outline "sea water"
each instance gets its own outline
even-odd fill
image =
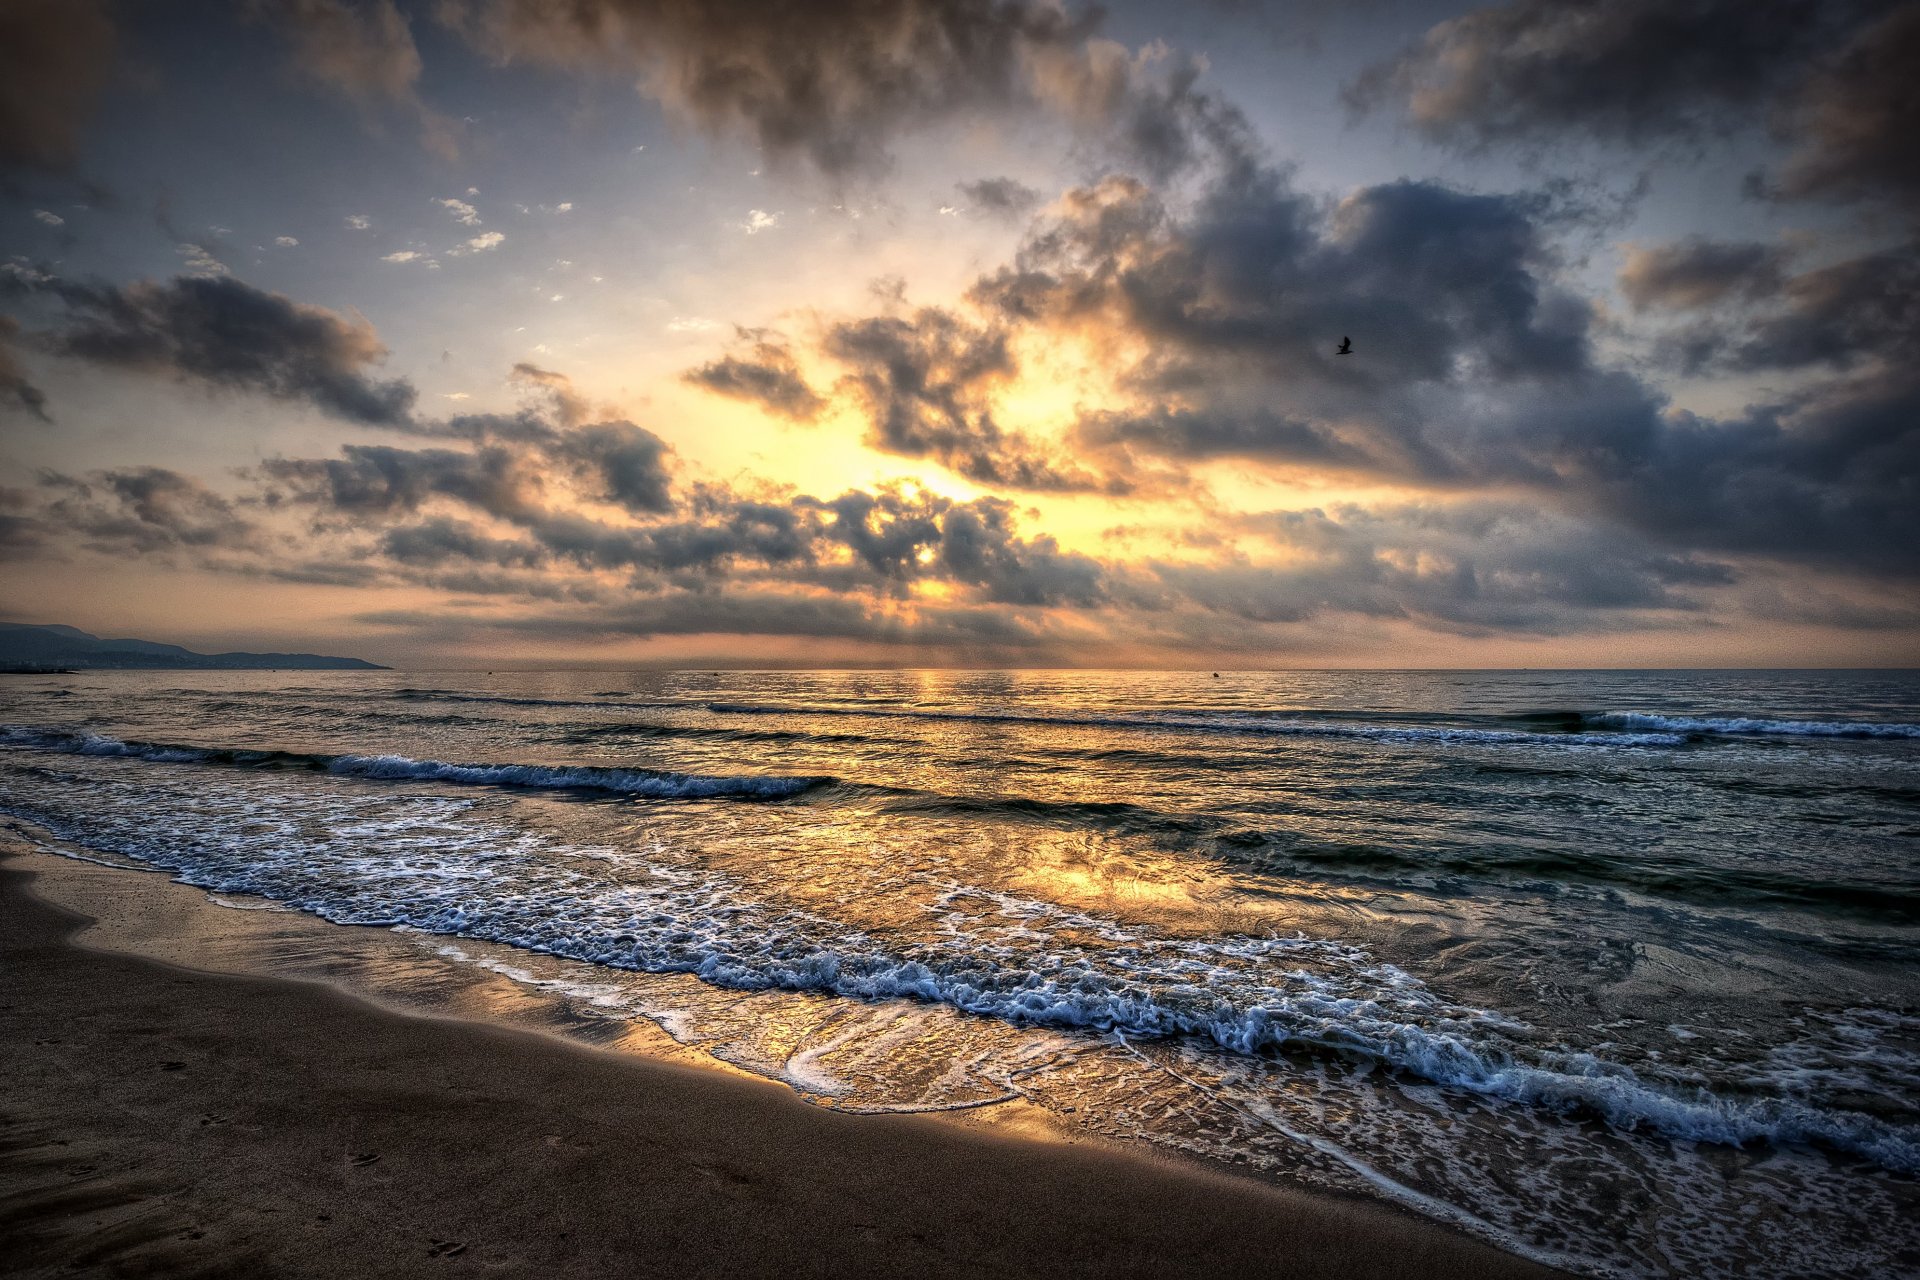
[[[1633,1275],[1887,1275],[1920,1267],[1920,673],[1887,672],[749,673],[113,673],[11,678],[0,689],[0,807],[80,846],[153,864],[213,893],[257,895],[335,922],[415,930],[452,963],[483,963],[535,984],[539,957],[568,957],[575,996],[844,1111],[927,1111],[1023,1101],[1076,1128],[1394,1201],[1579,1273]]]

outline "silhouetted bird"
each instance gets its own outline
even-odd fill
[[[1343,355],[1350,354],[1352,350],[1351,338],[1343,336],[1342,342],[1336,352],[1337,355]]]

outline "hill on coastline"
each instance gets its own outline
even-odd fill
[[[361,659],[301,653],[231,652],[204,655],[175,645],[135,639],[104,639],[70,626],[0,623],[0,668],[59,669],[333,669],[374,670],[387,669]]]

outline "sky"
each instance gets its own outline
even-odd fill
[[[1878,0],[1515,0],[1483,6],[1394,0],[1085,5],[1053,0],[0,0],[0,617],[207,647],[318,650],[408,667],[1647,667],[1920,665],[1920,239],[1920,2]]]

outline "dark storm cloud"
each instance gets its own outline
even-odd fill
[[[729,397],[755,402],[781,417],[796,421],[812,420],[825,407],[825,401],[805,380],[787,343],[764,330],[741,330],[747,348],[741,355],[727,355],[687,372],[683,377],[690,383]]]
[[[1806,71],[1810,55],[1831,45],[1860,14],[1885,6],[1861,0],[1517,0],[1483,8],[1441,22],[1395,60],[1367,71],[1349,90],[1349,101],[1362,108],[1394,103],[1420,129],[1440,139],[1478,144],[1509,141],[1550,142],[1570,133],[1637,143],[1720,124],[1771,100]]]
[[[1418,129],[1437,140],[1476,147],[1509,142],[1545,148],[1572,136],[1636,145],[1760,125],[1790,148],[1776,180],[1757,179],[1756,189],[1776,196],[1888,201],[1920,211],[1920,109],[1909,87],[1920,52],[1920,5],[1911,0],[1679,0],[1515,0],[1443,21],[1397,58],[1362,74],[1346,95],[1356,110],[1393,105]]]
[[[952,579],[982,587],[986,600],[1013,605],[1093,607],[1104,602],[1107,596],[1104,569],[1086,556],[1062,552],[1050,535],[1023,540],[1015,535],[1011,503],[988,499],[949,508],[942,523],[937,563]]]
[[[487,446],[472,454],[436,450],[418,454],[393,449],[381,456],[391,459],[431,458],[431,464],[407,475],[407,482],[395,487],[375,486],[371,493],[387,494],[411,507],[425,494],[451,492],[437,481],[420,490],[411,482],[428,474],[449,475],[461,465],[449,460],[481,458],[516,492],[499,491],[498,515],[530,510],[536,503],[542,477],[566,475],[585,498],[611,503],[636,514],[665,512],[672,507],[671,449],[659,436],[630,422],[617,419],[586,423],[591,408],[565,375],[520,362],[513,367],[511,379],[536,388],[547,403],[546,413],[532,407],[513,414],[462,415],[443,420],[413,419],[396,426],[411,434]]]
[[[881,316],[839,323],[826,334],[822,351],[848,369],[845,381],[866,410],[871,426],[868,443],[879,450],[908,457],[929,458],[977,482],[1035,491],[1110,491],[1125,485],[1095,475],[1065,459],[1052,456],[1042,445],[996,424],[990,405],[990,392],[1015,373],[1016,365],[1004,329],[976,327],[943,308],[923,308],[909,317]]]
[[[1075,437],[1094,456],[1117,445],[1132,453],[1183,458],[1230,455],[1427,482],[1459,483],[1487,470],[1533,476],[1541,466],[1498,436],[1505,418],[1547,410],[1549,420],[1530,424],[1535,436],[1586,429],[1582,405],[1619,399],[1619,388],[1591,385],[1580,399],[1558,403],[1543,384],[1602,381],[1588,363],[1588,308],[1552,282],[1552,261],[1532,220],[1542,205],[1535,197],[1469,194],[1430,184],[1400,182],[1360,190],[1327,215],[1270,170],[1234,166],[1186,213],[1172,211],[1153,190],[1132,178],[1111,178],[1068,194],[1007,267],[981,277],[970,296],[1005,328],[1075,332],[1103,350],[1145,352],[1114,371],[1143,401],[1138,409],[1087,414]],[[1334,347],[1345,334],[1362,343],[1363,360],[1338,357]],[[1472,422],[1455,418],[1470,397],[1481,405]]]
[[[45,422],[50,420],[46,411],[46,398],[44,393],[29,381],[19,363],[14,344],[20,332],[19,321],[0,313],[0,411],[23,411]]]
[[[1730,300],[1749,300],[1774,294],[1781,284],[1787,252],[1775,246],[1751,242],[1723,242],[1694,237],[1669,245],[1630,248],[1618,279],[1622,292],[1635,308],[1691,309],[1708,307]]]
[[[1789,275],[1782,271],[1785,255],[1765,251],[1762,246],[1684,244],[1630,257],[1621,281],[1623,289],[1644,310],[1684,310],[1738,298],[1747,300],[1746,307],[1722,307],[1658,338],[1673,360],[1689,371],[1778,372],[1807,370],[1900,372],[1920,362],[1920,249],[1904,246],[1844,259]],[[1825,396],[1845,384],[1828,385]]]
[[[94,548],[112,553],[153,553],[178,548],[217,548],[245,546],[257,535],[254,524],[236,511],[234,504],[196,479],[164,468],[146,466],[97,471],[78,478],[50,472],[41,475],[41,486],[54,495],[41,512],[41,522]]]
[[[471,523],[442,516],[410,525],[395,526],[387,530],[380,539],[380,548],[386,556],[401,564],[429,566],[455,562],[483,563],[506,567],[536,567],[547,560],[546,552],[537,544],[525,540],[492,538]]]
[[[59,171],[70,169],[76,161],[81,133],[110,77],[115,56],[116,32],[106,5],[98,0],[10,0],[0,7],[0,167],[20,166]]]
[[[470,452],[446,449],[409,450],[390,446],[345,445],[338,459],[268,459],[259,468],[264,476],[287,487],[287,498],[350,516],[412,513],[434,496],[450,498],[502,519],[527,519],[539,510],[544,482],[540,471],[520,452],[493,446]]]
[[[1141,450],[1179,459],[1201,459],[1224,456],[1265,456],[1334,471],[1380,471],[1394,468],[1393,455],[1369,452],[1364,443],[1345,439],[1330,428],[1259,409],[1209,411],[1160,405],[1139,412],[1099,411],[1083,414],[1076,425],[1076,440],[1098,451],[1139,446]]]
[[[635,513],[664,512],[672,508],[671,479],[667,466],[670,450],[658,436],[627,421],[609,421],[576,428],[558,436],[550,455],[571,466],[589,481],[591,495],[613,503]]]
[[[104,365],[171,375],[217,387],[251,391],[309,403],[337,417],[374,426],[404,426],[417,394],[406,379],[376,381],[369,373],[387,353],[371,325],[221,276],[180,276],[164,282],[142,281],[123,286],[82,283],[16,272],[2,282],[7,290],[55,300],[64,309],[56,326],[34,334],[35,341],[55,354]]]
[[[1576,519],[1511,503],[1471,502],[1462,504],[1407,504],[1371,509],[1348,506],[1243,517],[1243,524],[1294,553],[1282,567],[1236,563],[1154,566],[1155,577],[1176,603],[1190,603],[1250,623],[1297,623],[1336,613],[1409,621],[1430,629],[1475,635],[1499,632],[1552,635],[1646,624],[1646,613],[1693,613],[1705,607],[1699,591],[1734,583],[1731,567],[1711,560],[1669,555],[1646,543]]]
[[[1916,66],[1920,66],[1920,4],[1908,2],[1891,8],[1884,18],[1861,29],[1851,44],[1809,81],[1794,104],[1795,124],[1803,142],[1789,161],[1780,179],[1781,192],[1795,196],[1847,199],[1891,197],[1912,213],[1920,213],[1920,97],[1912,90]]]
[[[1739,331],[1731,345],[1731,359],[1742,369],[1790,369],[1819,363],[1844,368],[1878,358],[1912,365],[1920,359],[1920,249],[1902,248],[1850,259],[1795,275],[1781,286],[1770,309]]]
[[[1038,191],[1010,177],[998,177],[957,184],[957,188],[975,213],[1015,220],[1024,217],[1039,205],[1042,197]]]
[[[1717,421],[1671,414],[1647,440],[1640,471],[1631,477],[1618,467],[1602,477],[1595,495],[1637,524],[1681,539],[1907,578],[1920,571],[1920,370],[1920,250],[1903,245],[1784,275],[1776,257],[1732,252],[1709,254],[1725,271],[1709,273],[1725,295],[1746,297],[1746,305],[1697,313],[1655,339],[1668,358],[1690,373],[1728,373],[1790,378],[1789,389],[1738,417]],[[1681,246],[1671,258],[1685,278],[1697,247]],[[1684,289],[1678,300],[1661,293],[1660,304],[1673,308],[1694,296]],[[1742,255],[1750,260],[1744,278],[1736,268]]]

